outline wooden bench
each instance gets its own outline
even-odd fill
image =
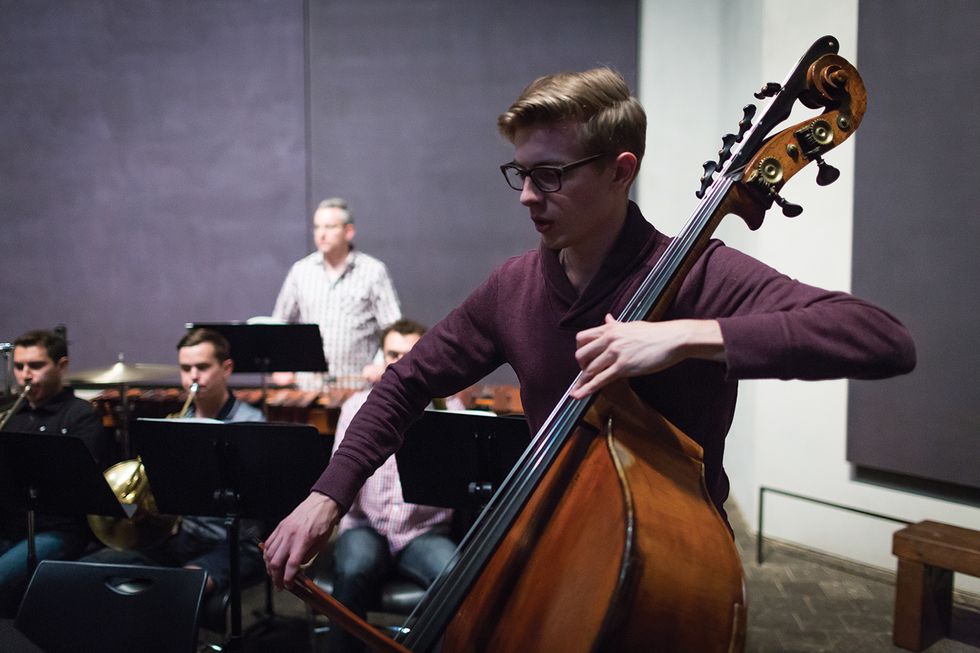
[[[895,532],[893,539],[893,554],[898,557],[893,637],[894,645],[913,651],[920,651],[949,634],[952,606],[953,572],[959,572],[980,578],[980,532],[932,521],[924,521]]]

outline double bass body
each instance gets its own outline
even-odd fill
[[[741,564],[730,534],[704,490],[700,447],[645,404],[630,389],[624,381],[604,389],[566,444],[537,490],[495,552],[446,631],[442,651],[462,652],[559,651],[739,651],[744,643],[745,603]]]

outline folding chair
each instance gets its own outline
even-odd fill
[[[55,561],[46,561],[39,564],[28,586],[15,621],[16,628],[45,651],[56,653],[64,651],[146,652],[195,651],[197,642],[199,608],[207,576],[203,570]]]

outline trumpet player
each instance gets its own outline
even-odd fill
[[[73,390],[63,384],[68,365],[67,342],[61,334],[45,330],[35,330],[23,334],[15,340],[12,360],[16,383],[24,389],[22,397],[3,419],[3,430],[61,435],[79,438],[84,442],[101,469],[110,460],[111,440],[90,403],[74,396]],[[0,609],[3,617],[13,617],[27,582],[27,537],[26,519],[23,514],[3,511],[0,515]],[[76,559],[92,540],[85,516],[67,517],[38,514],[35,519],[37,559]]]
[[[227,422],[266,421],[260,410],[236,398],[227,385],[233,368],[229,344],[220,333],[206,329],[196,329],[187,333],[177,345],[182,386],[189,392],[189,401],[181,412],[182,417],[208,418]],[[161,543],[138,551],[118,551],[106,548],[85,557],[84,561],[119,564],[145,564],[204,569],[208,574],[205,593],[223,591],[230,585],[230,566],[225,519],[219,517],[183,516],[177,531]],[[261,555],[255,542],[264,533],[261,525],[257,520],[242,519],[239,546],[240,571],[243,584],[262,578],[263,565]]]

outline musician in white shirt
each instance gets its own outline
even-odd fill
[[[375,380],[382,367],[370,367],[376,355],[378,334],[401,316],[399,301],[386,266],[379,260],[354,248],[353,241],[356,230],[346,202],[338,197],[320,202],[313,218],[313,232],[317,251],[294,263],[282,286],[273,311],[273,318],[286,323],[315,323],[319,325],[332,384],[336,387],[364,388],[364,373],[368,373],[368,380]],[[312,375],[301,375],[297,382],[305,389],[322,390],[322,381]],[[280,384],[292,382],[292,377],[278,374],[273,378]]]

